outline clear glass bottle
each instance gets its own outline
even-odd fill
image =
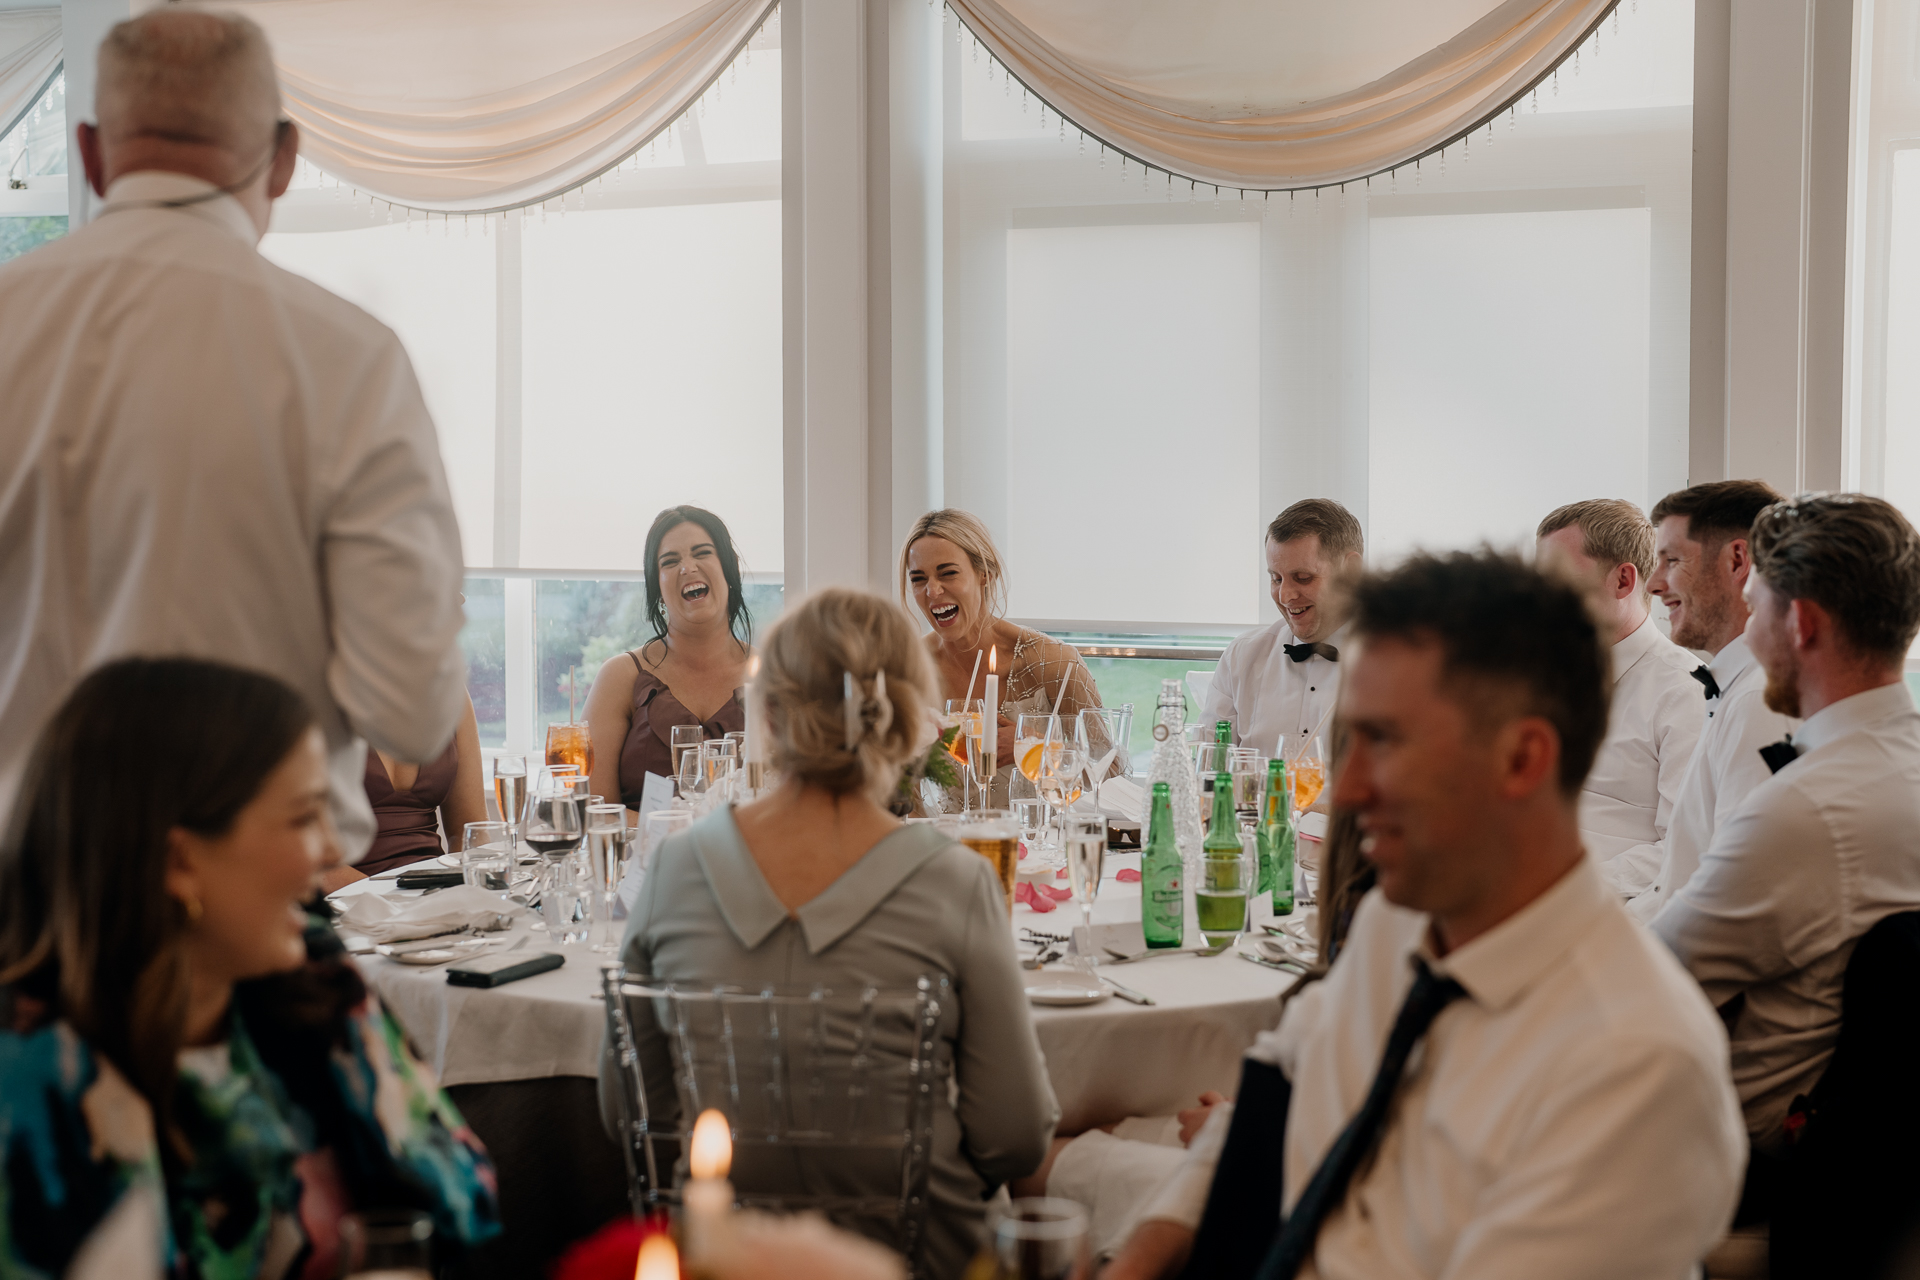
[[[1168,783],[1152,783],[1147,837],[1142,848],[1141,917],[1143,934],[1148,948],[1180,947],[1184,936],[1184,882],[1185,864],[1177,845]]]
[[[1290,789],[1284,759],[1275,759],[1270,762],[1262,822],[1259,829],[1261,866],[1259,889],[1272,891],[1272,911],[1276,917],[1292,913],[1294,905],[1295,862]]]
[[[1147,784],[1166,783],[1169,788],[1174,834],[1179,851],[1189,870],[1196,868],[1203,852],[1198,787],[1191,753],[1185,741],[1185,697],[1182,682],[1177,679],[1167,679],[1162,682],[1153,734],[1155,743]]]

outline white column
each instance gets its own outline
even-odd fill
[[[1695,302],[1695,355],[1711,357],[1716,319],[1721,329],[1721,361],[1698,360],[1693,377],[1719,380],[1722,394],[1699,388],[1694,398],[1692,480],[1760,476],[1786,492],[1841,484],[1848,150],[1854,0],[1702,0],[1699,29],[1704,40],[1725,22],[1723,315],[1714,317],[1710,300]],[[1717,76],[1711,62],[1696,84],[1697,147],[1710,149],[1696,161],[1696,216],[1704,221],[1716,216],[1709,189],[1716,178]],[[1696,238],[1696,249],[1710,251],[1719,228],[1708,221]],[[1712,285],[1709,265],[1695,276],[1696,288]],[[1703,44],[1701,60],[1717,56]]]
[[[885,107],[885,89],[875,98],[870,82],[876,71],[885,85],[886,0],[785,0],[782,16],[785,351],[785,576],[789,599],[827,585],[883,587],[874,570],[885,563],[884,541],[891,519],[889,335],[887,329],[886,137],[883,118],[876,134],[872,106]],[[869,55],[878,34],[877,56]]]
[[[890,0],[890,54],[887,87],[890,226],[891,527],[888,532],[884,578],[890,590],[896,586],[893,562],[908,526],[924,512],[944,505],[943,275],[944,119],[942,34],[945,10],[917,0]]]

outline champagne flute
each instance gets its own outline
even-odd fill
[[[697,812],[701,812],[707,786],[706,772],[702,764],[699,746],[684,751],[680,756],[676,780],[678,797],[683,804]]]
[[[527,760],[524,755],[502,755],[495,758],[493,783],[500,821],[507,824],[513,837],[518,838],[525,811],[528,795],[528,775]]]
[[[958,731],[947,749],[957,764],[963,782],[963,811],[971,808],[971,792],[977,749],[975,745],[981,731],[981,722],[984,712],[984,703],[978,699],[947,699],[944,704],[945,714],[942,728],[954,728]]]
[[[1082,793],[1079,783],[1084,768],[1084,757],[1076,745],[1063,744],[1043,752],[1040,777],[1035,785],[1047,807],[1046,828],[1042,838],[1043,844],[1050,848],[1055,846],[1054,824],[1056,817],[1079,799]]]
[[[1099,787],[1107,778],[1116,760],[1121,761],[1121,775],[1131,772],[1127,749],[1133,710],[1131,703],[1115,707],[1084,707],[1076,717],[1075,740],[1086,757],[1086,773],[1090,789],[1097,795]]]
[[[1106,817],[1071,814],[1065,818],[1066,855],[1072,893],[1081,908],[1086,944],[1080,951],[1078,963],[1082,970],[1090,973],[1097,963],[1091,939],[1092,912],[1101,884],[1108,838]]]
[[[624,805],[595,803],[586,807],[586,842],[594,894],[591,946],[596,953],[611,954],[618,950],[619,939],[612,914],[621,874],[621,854],[625,844],[626,823]]]

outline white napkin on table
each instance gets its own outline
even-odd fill
[[[1145,792],[1140,783],[1125,777],[1107,779],[1100,788],[1100,801],[1104,807],[1126,820],[1138,823],[1145,823]]]
[[[479,931],[492,931],[510,928],[512,916],[519,908],[503,902],[499,894],[473,885],[460,885],[414,898],[398,898],[371,892],[354,895],[339,905],[338,926],[341,931],[361,934],[376,942],[390,942],[427,937],[469,928]]]

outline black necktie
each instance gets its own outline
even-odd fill
[[[1351,1178],[1378,1139],[1392,1098],[1412,1050],[1446,1005],[1466,994],[1463,988],[1451,978],[1436,978],[1421,959],[1413,958],[1416,977],[1396,1019],[1369,1092],[1358,1113],[1345,1126],[1315,1172],[1257,1272],[1258,1280],[1291,1280],[1312,1252],[1323,1220],[1344,1200]]]
[[[1329,661],[1338,662],[1338,651],[1336,647],[1323,641],[1298,644],[1283,644],[1283,648],[1287,656],[1295,663],[1303,662],[1316,655],[1323,657]]]
[[[1778,742],[1759,748],[1759,753],[1771,772],[1776,773],[1797,758],[1798,752],[1789,735]]]
[[[1703,685],[1704,695],[1707,699],[1714,699],[1720,696],[1720,689],[1712,672],[1706,665],[1700,665],[1689,673]]]

